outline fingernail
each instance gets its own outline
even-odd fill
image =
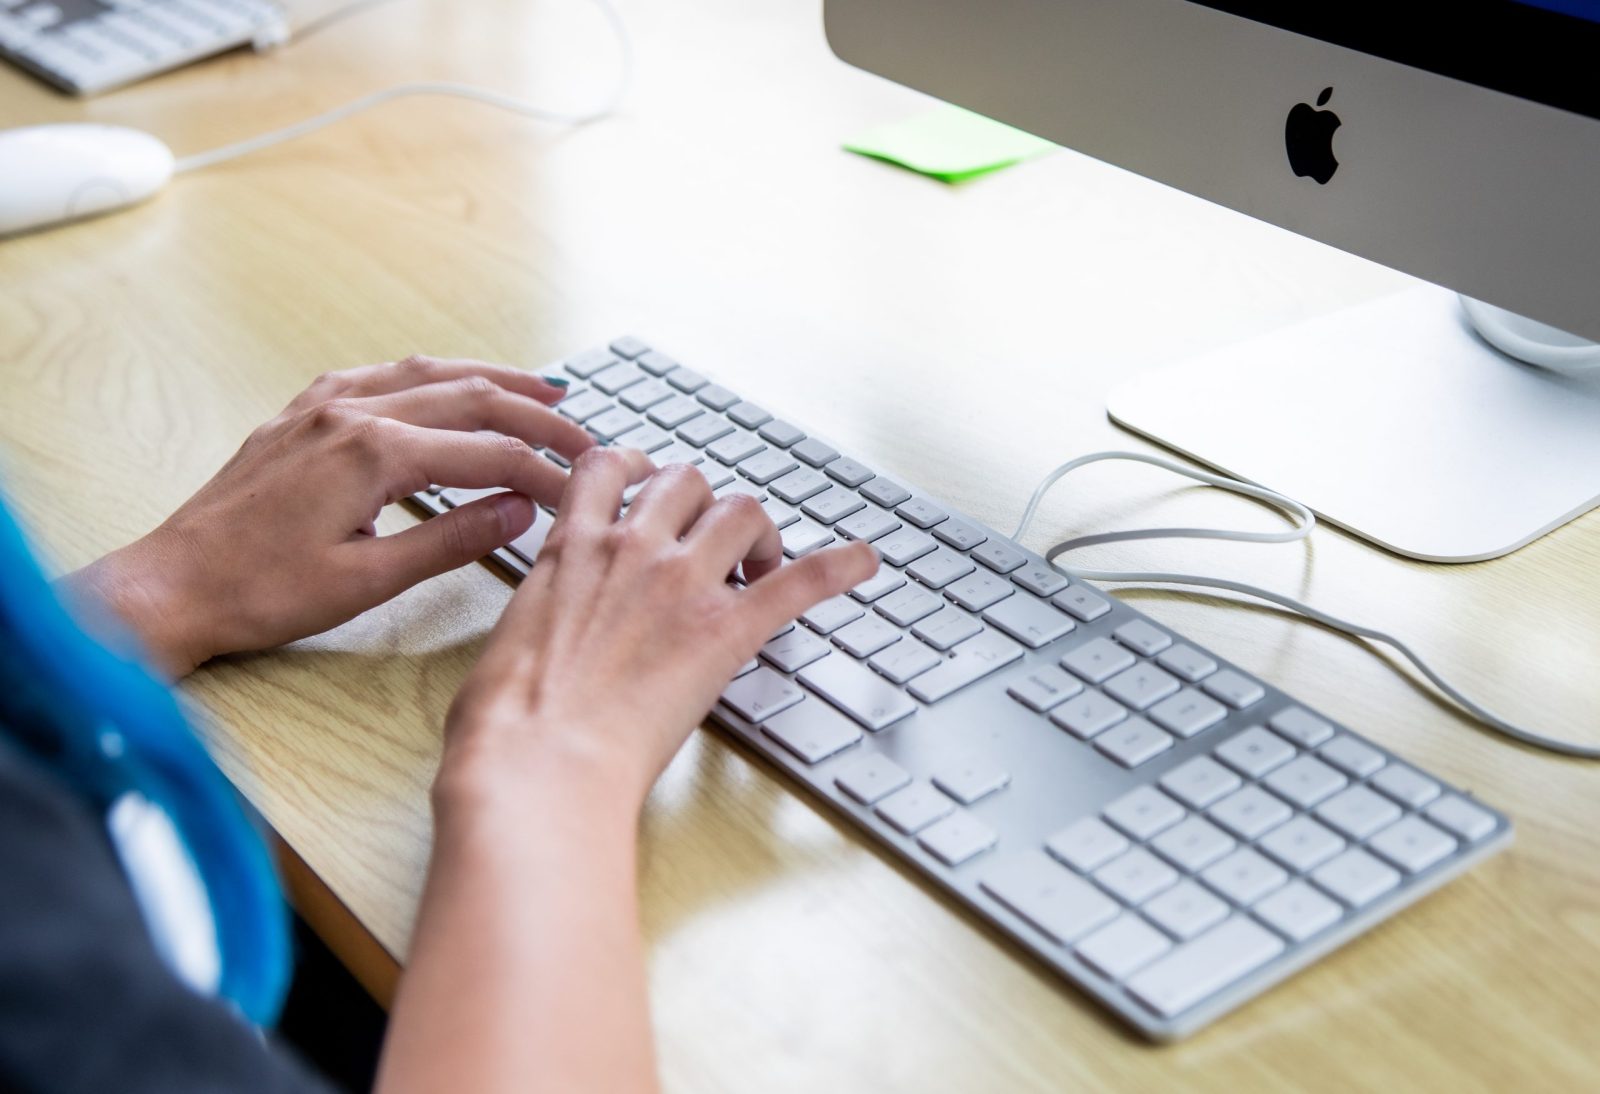
[[[501,527],[503,535],[508,539],[522,531],[517,526],[522,508],[525,502],[523,497],[513,492],[497,495],[493,500],[492,506]]]
[[[546,376],[541,378],[548,384],[558,388],[565,389],[569,387],[570,381],[564,378]]]

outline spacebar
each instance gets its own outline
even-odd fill
[[[1019,659],[1022,655],[1022,646],[994,631],[986,631],[956,646],[951,657],[938,666],[913,680],[909,689],[916,698],[929,703],[935,702]]]

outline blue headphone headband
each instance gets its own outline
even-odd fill
[[[141,665],[130,638],[121,654],[87,636],[58,600],[4,504],[0,502],[0,731],[7,732],[103,810],[124,793],[134,790],[168,813],[195,862],[213,908],[222,963],[220,990],[255,1025],[271,1026],[281,1009],[289,980],[290,953],[287,915],[269,851],[230,786],[191,731],[172,693]]]

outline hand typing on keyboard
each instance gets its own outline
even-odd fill
[[[478,362],[419,358],[326,374],[311,384],[280,415],[255,430],[217,475],[154,532],[69,577],[68,587],[108,605],[133,629],[158,667],[176,678],[217,654],[268,648],[336,626],[427,578],[477,559],[526,531],[534,519],[534,502],[553,504],[561,495],[567,473],[532,450],[537,445],[573,459],[595,443],[585,431],[548,408],[563,396],[563,389],[523,370]],[[390,536],[375,536],[373,522],[381,507],[432,483],[471,487],[508,487],[515,492],[466,505],[440,520]]]

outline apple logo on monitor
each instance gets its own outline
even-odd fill
[[[1339,116],[1330,110],[1319,110],[1307,103],[1302,102],[1295,105],[1288,114],[1285,129],[1286,150],[1291,168],[1296,176],[1309,176],[1320,184],[1327,184],[1340,164],[1333,154],[1332,143],[1334,132],[1342,124]],[[1331,85],[1322,91],[1316,102],[1317,108],[1326,105],[1332,94]]]

